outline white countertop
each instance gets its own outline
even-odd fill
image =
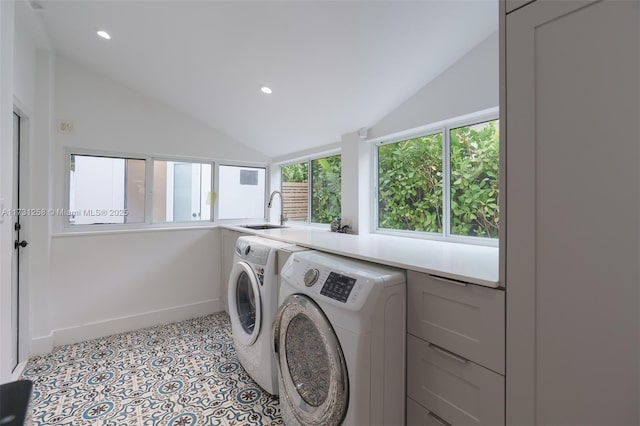
[[[402,237],[374,234],[358,235],[334,233],[326,229],[309,226],[295,226],[265,230],[253,230],[237,225],[221,225],[224,228],[265,237],[327,252],[404,269],[427,273],[458,280],[495,288],[500,286],[499,279],[499,261],[498,248]]]

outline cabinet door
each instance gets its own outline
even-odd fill
[[[506,205],[508,218],[506,230],[507,342],[507,424],[619,425],[639,424],[638,411],[638,317],[640,185],[639,165],[640,67],[640,3],[636,1],[537,1],[506,16]]]
[[[442,419],[454,426],[470,425],[483,426],[497,426],[504,425],[504,377],[494,372],[413,336],[407,335],[407,396],[435,414],[437,419]]]
[[[465,284],[412,271],[408,271],[407,329],[409,333],[428,341],[504,375],[505,345],[505,322],[504,291],[475,285]]]
[[[450,424],[425,408],[410,398],[407,398],[407,426],[450,426]]]

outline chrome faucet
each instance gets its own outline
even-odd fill
[[[273,198],[277,193],[280,197],[280,223],[281,227],[285,223],[286,219],[284,215],[283,204],[283,199],[281,191],[275,190],[270,195],[269,201],[267,205],[268,209],[272,208]]]

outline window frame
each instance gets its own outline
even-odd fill
[[[61,217],[62,230],[69,233],[80,232],[100,232],[166,228],[211,227],[221,223],[236,223],[244,219],[229,219],[219,220],[217,216],[218,210],[218,187],[219,181],[218,177],[219,165],[227,165],[239,167],[265,168],[265,200],[269,185],[269,167],[267,163],[233,161],[225,161],[202,157],[144,154],[116,151],[112,151],[65,147],[64,152],[64,183],[62,199],[64,205],[63,209],[70,211],[70,172],[72,155],[83,156],[104,157],[120,159],[133,159],[145,161],[145,209],[144,222],[115,224],[71,224],[68,216]],[[154,161],[167,161],[188,163],[211,164],[211,186],[216,198],[215,202],[210,207],[211,220],[157,222],[153,221],[153,190]],[[263,218],[257,218],[254,220],[266,220],[267,216],[266,205]]]
[[[342,178],[342,151],[338,149],[339,150],[324,151],[320,153],[309,156],[294,159],[284,162],[278,163],[279,171],[280,185],[278,189],[282,195],[282,186],[283,182],[282,175],[282,169],[287,166],[304,163],[307,163],[307,184],[309,188],[307,198],[308,207],[307,218],[305,221],[293,221],[296,223],[319,227],[326,227],[329,223],[312,222],[312,201],[313,195],[312,190],[313,186],[312,173],[313,175],[312,166],[312,162],[319,159],[340,155],[341,159],[341,180]],[[341,195],[342,193],[342,187],[341,189]],[[340,213],[342,216],[342,211]]]
[[[372,233],[404,237],[426,239],[467,244],[498,247],[500,236],[496,238],[456,235],[451,233],[451,138],[450,134],[451,130],[458,128],[500,119],[498,107],[442,121],[384,137],[371,140],[372,158],[372,191],[371,216],[372,220],[371,229]],[[396,143],[419,137],[433,135],[442,133],[442,153],[443,193],[442,207],[443,211],[443,232],[430,232],[388,229],[379,227],[379,168],[378,155],[380,146]]]
[[[151,184],[150,190],[146,194],[147,198],[146,201],[149,205],[150,213],[148,219],[145,214],[146,221],[145,224],[154,225],[182,224],[183,225],[214,222],[214,206],[211,204],[209,208],[211,220],[185,221],[153,221],[153,187],[155,182],[153,181],[155,162],[156,161],[187,163],[208,164],[211,166],[211,191],[214,192],[214,183],[217,179],[214,173],[215,167],[215,162],[212,160],[206,160],[183,157],[159,156],[151,156],[147,158],[150,165],[150,177],[146,176]],[[145,204],[145,213],[147,208]]]
[[[266,205],[267,205],[269,193],[269,166],[265,164],[230,161],[219,161],[215,163],[215,169],[212,173],[212,177],[214,177],[214,185],[212,188],[216,195],[216,200],[213,207],[212,217],[216,223],[236,223],[240,221],[263,220],[268,220],[268,214]],[[263,217],[259,218],[238,218],[220,219],[218,218],[219,210],[219,185],[220,181],[219,176],[219,170],[220,166],[238,167],[257,168],[263,168],[265,171],[265,181],[264,196],[265,202],[263,206]]]

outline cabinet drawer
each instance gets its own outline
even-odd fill
[[[468,284],[468,285],[408,270],[407,329],[409,333],[428,341],[497,372],[504,374],[505,354],[505,324],[504,291]]]
[[[429,411],[410,398],[407,398],[407,426],[450,426],[450,424]]]
[[[504,425],[504,377],[490,370],[441,349],[413,336],[407,335],[407,393],[409,397],[453,426],[462,425],[482,425],[493,426]]]

